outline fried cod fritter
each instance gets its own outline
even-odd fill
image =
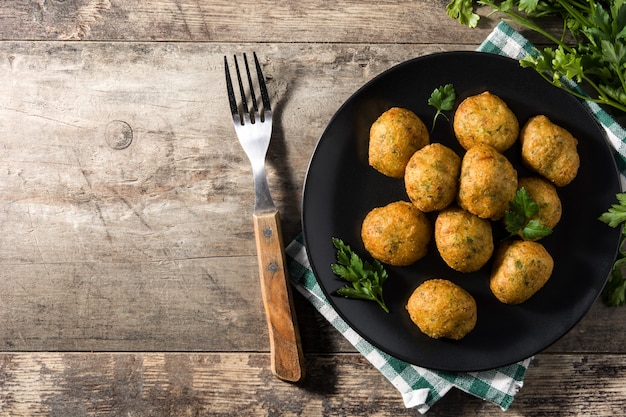
[[[522,161],[527,167],[543,176],[559,187],[567,185],[576,177],[580,164],[580,160],[577,148],[578,141],[565,129],[553,123],[546,116],[540,115],[532,118],[522,128],[520,139],[522,147]]]
[[[403,178],[406,166],[411,156],[419,149],[429,144],[430,140],[428,129],[420,118],[408,109],[394,107],[383,113],[371,126],[369,144],[369,164],[384,175],[395,178]]]
[[[432,227],[425,214],[419,210],[411,203],[404,201],[397,201],[383,207],[375,208],[368,213],[362,224],[361,235],[365,248],[372,257],[384,263],[396,266],[408,266],[425,256],[431,239]]]
[[[429,212],[443,209],[448,206],[455,200],[458,190],[458,180],[460,172],[461,158],[451,149],[439,143],[432,143],[415,152],[407,164],[404,179],[406,192],[412,203],[423,212]]]
[[[432,279],[426,281],[416,288],[408,300],[406,307],[411,319],[423,333],[432,338],[446,338],[459,340],[466,336],[475,327],[477,320],[477,307],[474,298],[464,289],[448,280],[440,279]]]
[[[497,299],[506,304],[520,304],[527,300],[543,287],[550,277],[554,266],[553,258],[541,244],[536,242],[520,240],[521,241],[506,242],[497,250],[494,256],[492,271],[490,278],[490,289]]]
[[[513,145],[519,134],[519,123],[515,115],[501,98],[487,91],[480,94],[466,98],[458,107],[455,113],[453,121],[453,129],[460,144],[467,150],[479,143],[491,145],[501,153]]]
[[[509,207],[509,202],[514,199],[517,189],[518,180],[516,171],[507,158],[490,145],[478,144],[468,150],[462,160],[459,187],[458,202],[460,206],[469,212],[485,219],[497,220],[503,217],[504,213]]]
[[[452,206],[439,213],[435,222],[434,235],[437,248],[442,258],[449,267],[460,272],[473,272],[478,270],[486,264],[493,254],[494,247],[491,223],[458,207]]]
[[[539,208],[537,215],[532,218],[538,220],[541,224],[552,229],[557,225],[561,218],[562,212],[562,204],[555,186],[546,180],[540,177],[525,177],[518,180],[518,189],[524,188]]]

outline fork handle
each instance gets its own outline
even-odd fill
[[[266,212],[254,213],[254,225],[259,267],[262,295],[269,331],[271,362],[271,369],[274,375],[280,379],[291,382],[296,382],[302,379],[305,373],[304,359],[291,289],[288,280],[279,212],[275,210]]]

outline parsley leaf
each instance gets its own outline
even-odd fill
[[[618,200],[619,204],[614,204],[609,208],[607,212],[603,213],[599,218],[599,220],[605,223],[614,228],[625,222],[626,222],[626,193],[618,193],[616,196]]]
[[[626,261],[626,253],[624,250],[624,246],[626,243],[626,237],[623,236],[620,244],[618,256],[604,289],[603,290],[603,295],[605,303],[609,306],[622,306],[626,304],[626,278],[623,272]]]
[[[506,211],[504,217],[505,228],[510,233],[509,238],[518,235],[525,240],[537,240],[546,236],[552,233],[552,229],[543,225],[533,217],[537,215],[539,211],[539,207],[524,188],[520,188],[515,195],[514,200],[509,203],[509,210]]]
[[[456,19],[462,24],[472,28],[476,27],[480,18],[478,14],[474,13],[472,0],[452,0],[447,4],[446,9],[447,13],[451,18]]]
[[[437,111],[434,117],[432,126],[431,131],[434,130],[435,124],[437,119],[440,115],[449,120],[449,118],[442,111],[449,111],[454,108],[454,104],[456,97],[456,93],[453,84],[447,84],[435,89],[431,94],[428,100],[428,104],[434,107]]]
[[[347,245],[340,239],[336,238],[332,238],[332,242],[337,251],[337,263],[331,265],[331,269],[335,275],[344,280],[349,282],[350,284],[338,289],[336,293],[347,298],[375,301],[387,314],[389,310],[384,301],[382,286],[387,279],[388,275],[382,264],[377,259],[372,262],[364,261]]]
[[[604,302],[609,306],[622,306],[626,304],[626,278],[623,271],[626,265],[626,235],[622,233],[622,239],[618,251],[618,255],[613,267],[611,274],[603,291]],[[614,228],[626,222],[626,193],[619,193],[615,195],[619,204],[613,204],[608,210],[599,217],[599,220]]]
[[[510,204],[510,208],[514,211],[520,213],[523,217],[528,218],[536,215],[539,210],[538,206],[531,197],[525,189],[526,188],[522,188],[518,190],[514,199]]]
[[[542,238],[552,233],[552,229],[547,227],[543,225],[537,220],[532,219],[528,221],[528,222],[522,230],[521,235],[522,239],[527,240],[537,240]]]
[[[622,275],[621,270],[613,270],[612,274],[611,274],[603,291],[603,295],[605,299],[605,303],[609,306],[614,307],[623,306],[626,302],[626,281]]]

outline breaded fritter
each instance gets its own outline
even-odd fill
[[[507,158],[490,145],[478,144],[468,150],[462,160],[459,187],[458,202],[461,207],[481,218],[497,220],[503,217],[504,213],[509,207],[509,202],[513,200],[517,190],[517,172]]]
[[[428,144],[430,139],[428,130],[422,120],[414,113],[407,109],[395,107],[385,112],[371,125],[368,154],[369,164],[384,175],[395,178],[403,178],[406,166],[410,158],[415,152]]]
[[[519,132],[519,122],[515,115],[501,98],[486,91],[480,94],[469,97],[462,101],[455,113],[453,121],[453,128],[458,141],[467,150],[479,143],[491,145],[501,153],[512,146],[518,138]]]
[[[407,165],[404,178],[406,192],[412,203],[423,212],[429,212],[443,209],[448,206],[455,200],[458,190],[458,180],[460,172],[461,158],[451,149],[439,143],[432,143],[414,153]]]
[[[427,217],[411,203],[404,201],[397,201],[382,207],[375,208],[368,213],[362,224],[361,235],[365,248],[372,257],[384,263],[396,266],[406,266],[412,264],[426,255],[431,238],[432,227]]]
[[[520,136],[522,147],[522,161],[528,167],[546,178],[557,186],[561,187],[570,183],[577,175],[580,164],[580,159],[577,149],[578,140],[565,129],[555,124],[546,116],[540,115],[532,118],[526,123],[522,129]]]
[[[406,307],[411,319],[423,333],[432,338],[445,338],[460,340],[473,330],[477,321],[477,306],[473,297],[464,289],[448,280],[440,279],[432,279],[426,281],[416,288],[408,300]]]
[[[519,304],[527,300],[543,287],[552,274],[554,263],[553,259],[544,247],[538,242],[520,240],[518,241],[506,242],[499,247],[494,256],[492,271],[490,278],[490,289],[497,299],[506,304]]]
[[[435,242],[440,255],[447,265],[458,272],[473,272],[478,270],[486,264],[493,254],[494,247],[491,223],[456,206],[452,206],[440,212],[435,222],[434,233]]]

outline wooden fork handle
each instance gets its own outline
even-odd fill
[[[254,213],[254,225],[263,302],[269,331],[271,362],[271,368],[274,375],[280,379],[291,382],[296,382],[302,379],[305,373],[304,361],[296,315],[286,265],[279,212],[274,210],[268,212]]]

